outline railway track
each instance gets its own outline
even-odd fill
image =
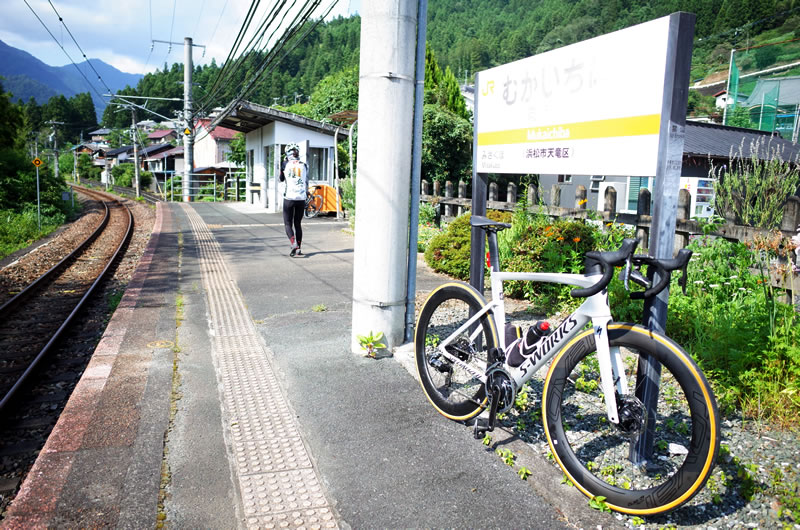
[[[97,229],[69,255],[0,307],[0,415],[66,330],[105,276],[131,235],[133,228],[133,218],[130,210],[114,199],[94,191],[83,190],[84,193],[103,202],[106,213]]]
[[[104,215],[91,214],[97,220],[89,226],[86,237],[77,238],[73,252],[53,262],[48,271],[11,297],[0,301],[0,431],[0,518],[45,442],[91,357],[110,311],[97,295],[108,287],[105,281],[114,271],[132,236],[134,227],[132,211],[115,197],[101,192],[76,188],[89,202],[87,209],[93,212],[99,208],[105,211]]]

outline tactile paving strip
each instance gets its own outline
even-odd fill
[[[241,494],[247,528],[338,528],[335,514],[323,491],[320,480],[301,437],[297,424],[278,383],[240,293],[229,273],[218,244],[206,224],[190,205],[182,204],[192,226],[193,233],[198,243],[201,270],[209,308],[209,321],[213,335],[213,354],[222,386],[223,416],[230,433],[232,456]]]

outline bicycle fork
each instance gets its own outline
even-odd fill
[[[611,320],[610,316],[600,318],[593,318],[592,322],[604,398],[606,404],[608,420],[617,426],[620,420],[617,404],[617,396],[624,396],[627,392],[627,382],[620,349],[616,348],[612,349],[609,344],[608,325]]]

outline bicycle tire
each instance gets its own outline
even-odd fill
[[[455,421],[466,421],[478,415],[487,405],[485,385],[461,366],[438,353],[436,347],[438,343],[460,327],[473,314],[487,304],[479,292],[469,285],[457,281],[443,285],[431,292],[420,311],[415,334],[415,357],[419,381],[427,398],[439,413]],[[481,374],[485,373],[487,362],[487,351],[499,345],[498,336],[492,313],[487,311],[469,331],[475,335],[470,339],[469,333],[461,333],[446,349],[465,363],[473,367]]]
[[[311,218],[316,217],[321,209],[323,200],[321,196],[315,194],[310,196],[306,203],[306,206],[304,214],[306,218]]]
[[[635,515],[652,515],[674,510],[688,501],[703,487],[713,469],[719,450],[719,415],[712,389],[696,364],[681,347],[666,337],[635,324],[611,323],[608,330],[611,350],[618,348],[624,365],[630,394],[635,395],[638,354],[651,356],[662,364],[661,377],[655,421],[654,453],[645,466],[636,466],[627,459],[633,434],[609,423],[596,362],[596,344],[593,330],[586,330],[567,344],[553,360],[545,380],[542,402],[543,423],[552,454],[570,481],[588,497],[601,496],[612,510]],[[628,397],[625,406],[631,411],[644,410],[642,402]]]

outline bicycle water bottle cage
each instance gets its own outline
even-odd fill
[[[499,232],[500,231],[511,227],[511,225],[507,223],[497,222],[482,216],[472,215],[470,219],[470,224],[474,227],[480,228],[487,231]]]

